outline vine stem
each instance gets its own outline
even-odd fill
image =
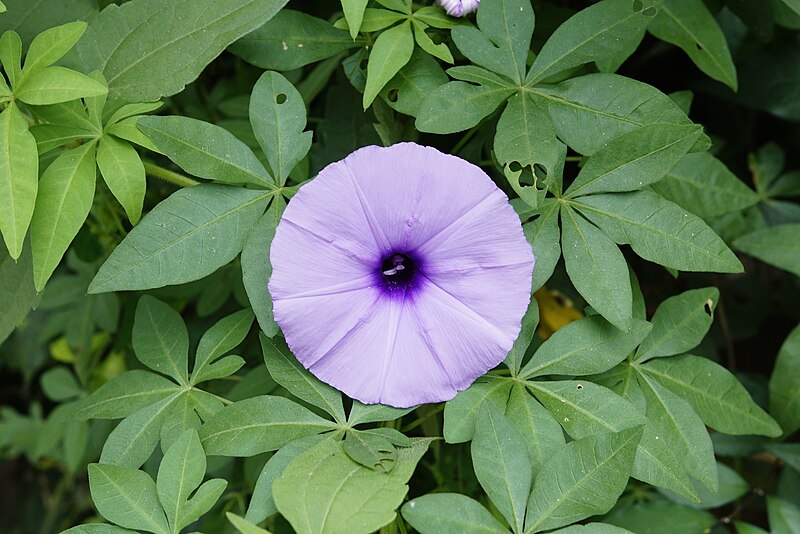
[[[191,187],[200,184],[200,182],[152,163],[144,162],[145,172],[149,175],[163,180],[178,186],[181,187]]]

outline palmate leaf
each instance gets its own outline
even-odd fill
[[[449,443],[462,443],[472,439],[478,414],[484,402],[492,402],[499,410],[504,410],[505,404],[508,398],[512,383],[507,380],[488,375],[474,383],[467,389],[457,394],[455,398],[446,403],[444,413],[444,439]]]
[[[254,319],[253,314],[250,310],[242,310],[223,318],[204,333],[198,345],[193,368],[190,379],[192,385],[211,379],[229,375],[236,371],[222,373],[226,358],[217,361],[221,356],[230,351],[240,344],[249,332]],[[243,360],[237,356],[240,366],[244,364]]]
[[[532,284],[532,291],[536,291],[543,286],[552,275],[561,256],[560,233],[558,222],[559,204],[551,199],[546,199],[539,208],[540,214],[536,219],[523,225],[523,230],[528,241],[536,254],[536,264],[533,275]]]
[[[132,225],[137,224],[140,218],[146,190],[146,184],[145,169],[142,161],[135,149],[128,143],[119,139],[112,135],[106,135],[99,141],[97,155],[97,165],[106,184],[123,207]]]
[[[269,291],[265,290],[264,282],[270,278],[272,271],[270,260],[270,247],[285,207],[286,203],[282,196],[276,196],[265,213],[260,218],[245,242],[241,256],[242,280],[251,306],[257,318],[262,332],[271,337],[276,335],[279,330],[273,315],[273,303]]]
[[[493,534],[507,534],[508,530],[485,508],[478,502],[464,495],[453,493],[435,493],[418,497],[406,503],[402,509],[402,517],[421,534],[459,534],[470,533]]]
[[[410,59],[414,49],[414,39],[411,22],[406,21],[383,32],[379,35],[374,44],[368,60],[366,86],[364,90],[362,104],[365,110],[369,106],[382,89]]]
[[[564,526],[587,517],[607,512],[616,502],[626,485],[632,464],[636,447],[642,432],[641,426],[613,434],[600,434],[571,442],[545,464],[535,478],[528,505],[525,523],[525,532],[537,532]]]
[[[733,247],[758,259],[794,274],[800,277],[800,224],[782,224],[747,234],[738,238],[734,243]]]
[[[187,329],[179,313],[170,306],[153,297],[145,295],[138,301],[133,328],[133,346],[137,357],[141,362],[155,371],[169,376],[181,385],[188,385],[188,361],[189,341]]]
[[[397,111],[406,115],[416,117],[425,97],[446,83],[448,79],[439,63],[428,54],[416,48],[410,60],[386,85],[381,92],[381,96],[388,106]],[[418,11],[416,16],[420,16]]]
[[[237,39],[264,24],[285,4],[287,0],[233,0],[222,3],[211,0],[135,0],[120,6],[112,5],[103,10],[100,15],[92,19],[84,36],[76,48],[85,71],[101,70],[108,81],[109,97],[129,101],[153,101],[179,92],[199,75],[202,70],[229,45]],[[202,23],[198,24],[196,19],[187,13],[203,13]],[[142,50],[151,50],[146,54],[142,54]]]
[[[33,105],[45,105],[63,102],[85,97],[92,97],[106,94],[108,91],[105,85],[91,78],[76,71],[57,66],[50,67],[39,67],[29,73],[25,71],[19,85],[15,90],[15,96],[25,103]]]
[[[139,470],[111,465],[89,464],[89,482],[93,500],[100,514],[108,520],[123,527],[159,534],[169,534],[170,532],[166,517],[158,501],[156,485],[147,474]]]
[[[516,383],[512,388],[505,409],[505,416],[522,435],[530,456],[533,473],[538,473],[542,465],[547,461],[565,445],[565,438],[563,430],[551,413],[526,391],[525,386],[521,383]]]
[[[34,210],[38,187],[38,162],[36,141],[28,129],[27,121],[15,103],[11,103],[0,114],[0,185],[0,202],[4,207],[0,212],[0,230],[11,258],[17,260],[20,256],[25,238]]]
[[[77,21],[50,28],[40,33],[31,41],[25,60],[24,70],[32,70],[40,66],[50,66],[66,54],[77,42],[83,34],[86,28],[86,22]]]

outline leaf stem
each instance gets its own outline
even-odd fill
[[[401,432],[405,433],[419,426],[432,417],[443,411],[446,403],[441,403],[440,405],[432,409],[426,414],[417,419],[402,429]]]
[[[200,182],[152,163],[144,162],[145,172],[149,175],[160,179],[181,187],[191,187],[200,184]]]

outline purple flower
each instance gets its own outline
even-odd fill
[[[402,407],[447,400],[504,359],[519,332],[521,319],[529,302],[534,258],[518,218],[505,196],[481,169],[461,159],[410,142],[387,147],[364,147],[322,170],[314,180],[300,189],[286,208],[271,247],[272,275],[269,282],[275,317],[298,360],[317,377],[359,401]]]
[[[448,15],[456,17],[461,17],[473,12],[477,11],[481,0],[437,0],[436,3],[446,10]]]

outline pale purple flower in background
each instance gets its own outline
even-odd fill
[[[461,17],[473,12],[477,11],[481,0],[437,0],[436,3],[446,10],[448,15],[456,17]]]
[[[515,341],[530,298],[534,258],[518,218],[505,195],[480,168],[464,160],[411,142],[387,147],[364,147],[322,170],[313,181],[300,188],[284,212],[271,247],[272,274],[269,283],[276,319],[297,359],[317,377],[361,402],[403,407],[448,400],[503,360]]]

